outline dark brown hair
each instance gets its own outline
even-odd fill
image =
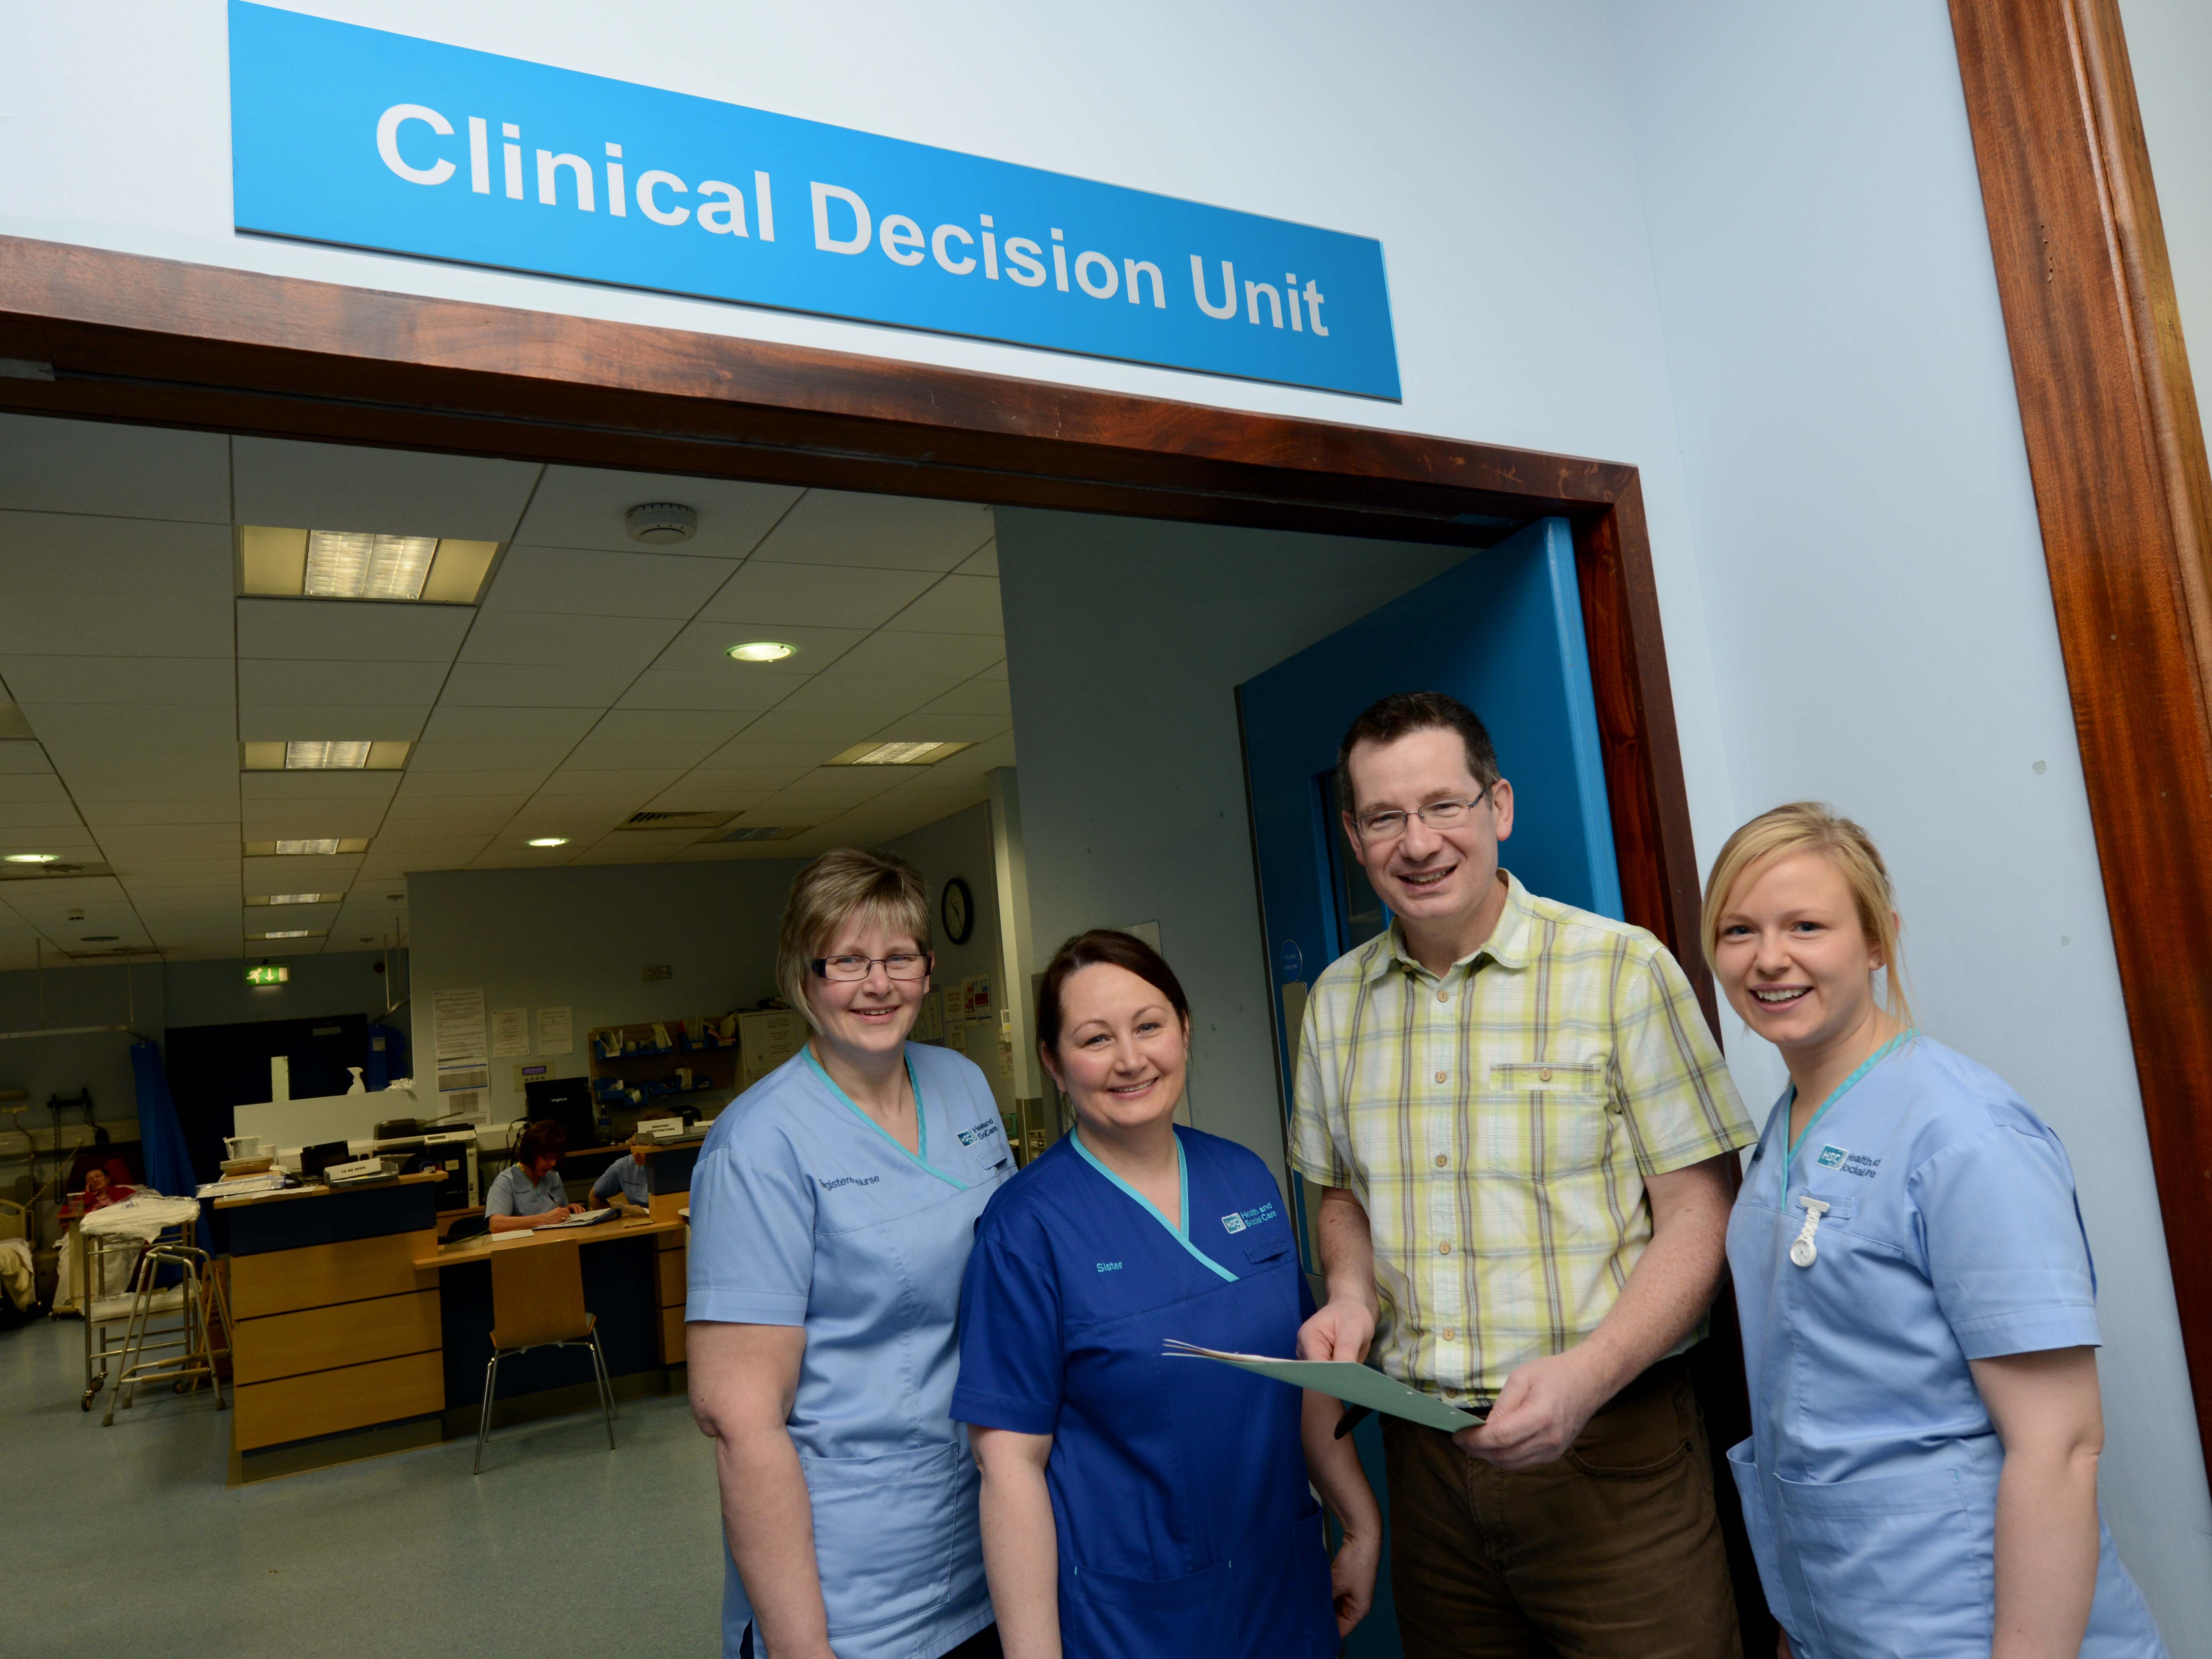
[[[1358,811],[1348,763],[1352,751],[1360,744],[1388,744],[1424,730],[1449,730],[1458,733],[1465,748],[1468,771],[1486,789],[1499,781],[1501,776],[1492,741],[1483,723],[1472,709],[1448,694],[1432,691],[1393,693],[1373,702],[1354,720],[1340,744],[1336,771],[1337,791],[1343,811]]]
[[[515,1144],[514,1158],[518,1164],[526,1165],[537,1158],[549,1155],[557,1158],[565,1152],[568,1145],[565,1130],[558,1121],[548,1119],[532,1121],[527,1125]]]
[[[1133,935],[1116,930],[1094,929],[1069,939],[1060,946],[1042,975],[1037,995],[1036,1034],[1041,1047],[1047,1054],[1055,1052],[1064,1023],[1062,994],[1066,981],[1078,971],[1093,965],[1116,965],[1147,982],[1164,996],[1179,1018],[1188,1024],[1190,1005],[1178,980],[1159,953]]]

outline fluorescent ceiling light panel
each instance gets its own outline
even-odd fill
[[[319,855],[361,854],[367,851],[370,842],[365,838],[301,838],[295,839],[251,841],[243,843],[242,853],[246,857],[264,857],[281,855]]]
[[[547,836],[530,839],[526,844],[532,848],[550,848],[568,844],[568,837],[560,836]]]
[[[250,938],[264,940],[314,937],[319,936],[317,930],[301,929],[266,931],[250,934]]]
[[[366,768],[371,745],[369,741],[302,740],[286,742],[283,765],[286,770],[359,769]]]
[[[912,741],[871,741],[854,745],[833,758],[828,764],[906,766],[932,764],[973,744],[966,742]]]
[[[337,893],[307,892],[248,896],[245,902],[249,906],[307,904],[341,902],[344,895]]]
[[[247,594],[443,604],[473,604],[479,595],[499,549],[495,542],[363,532],[308,530],[248,526],[239,530],[240,590]]]
[[[339,851],[340,841],[337,838],[302,839],[280,839],[275,841],[274,848],[276,855],[334,855]]]
[[[58,861],[58,855],[44,853],[21,853],[5,855],[4,861],[9,863],[29,865],[45,865]]]

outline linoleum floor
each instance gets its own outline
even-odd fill
[[[597,1411],[495,1430],[482,1476],[471,1477],[473,1440],[462,1439],[232,1489],[225,1486],[231,1418],[199,1395],[143,1389],[111,1429],[100,1425],[105,1396],[81,1413],[83,1326],[47,1319],[0,1334],[0,1653],[27,1655],[156,1652],[185,1659],[304,1659],[461,1655],[480,1659],[641,1645],[657,1655],[709,1656],[718,1651],[721,1542],[711,1450],[679,1395],[622,1401],[611,1454]]]

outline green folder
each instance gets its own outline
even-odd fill
[[[1365,1364],[1352,1362],[1284,1359],[1213,1350],[1168,1338],[1164,1348],[1165,1357],[1200,1358],[1222,1363],[1296,1387],[1314,1390],[1348,1402],[1449,1433],[1479,1425],[1483,1419],[1398,1381]]]

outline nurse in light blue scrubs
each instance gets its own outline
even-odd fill
[[[1328,1659],[1370,1603],[1379,1556],[1380,1515],[1350,1440],[1335,1437],[1339,1403],[1203,1360],[1164,1357],[1165,1339],[1281,1358],[1294,1358],[1297,1328],[1314,1310],[1285,1206],[1267,1165],[1240,1145],[1175,1125],[1188,1060],[1188,1007],[1180,984],[1155,951],[1127,933],[1095,931],[1064,945],[1041,981],[1037,1020],[1041,1054],[1073,1104],[1079,1126],[1007,1184],[985,1212],[962,1296],[959,1379],[951,1413],[969,1425],[982,1475],[983,1543],[1000,1638],[1012,1659]],[[1310,1477],[1346,1533],[1332,1564]]]
[[[1785,1629],[1782,1652],[1812,1659],[2154,1659],[2166,1650],[2100,1518],[2095,1476],[2103,1434],[2097,1379],[2094,1273],[2066,1154],[2057,1137],[1996,1073],[1914,1030],[1899,982],[1898,925],[1885,866],[1863,830],[1814,803],[1773,810],[1736,831],[1715,862],[1704,919],[1705,952],[1732,1006],[1753,1031],[1778,1046],[1791,1078],[1746,1170],[1728,1235],[1752,1404],[1753,1437],[1729,1451],[1769,1604]]]
[[[725,1109],[703,1142],[691,1183],[686,1343],[693,1413],[715,1444],[726,1541],[723,1651],[726,1659],[990,1659],[998,1653],[977,1532],[977,1474],[951,1413],[956,1304],[977,1216],[1013,1167],[994,1098],[979,1069],[957,1053],[907,1042],[929,983],[928,894],[917,872],[901,861],[848,849],[823,854],[798,877],[781,926],[779,981],[814,1028],[806,1048]]]

